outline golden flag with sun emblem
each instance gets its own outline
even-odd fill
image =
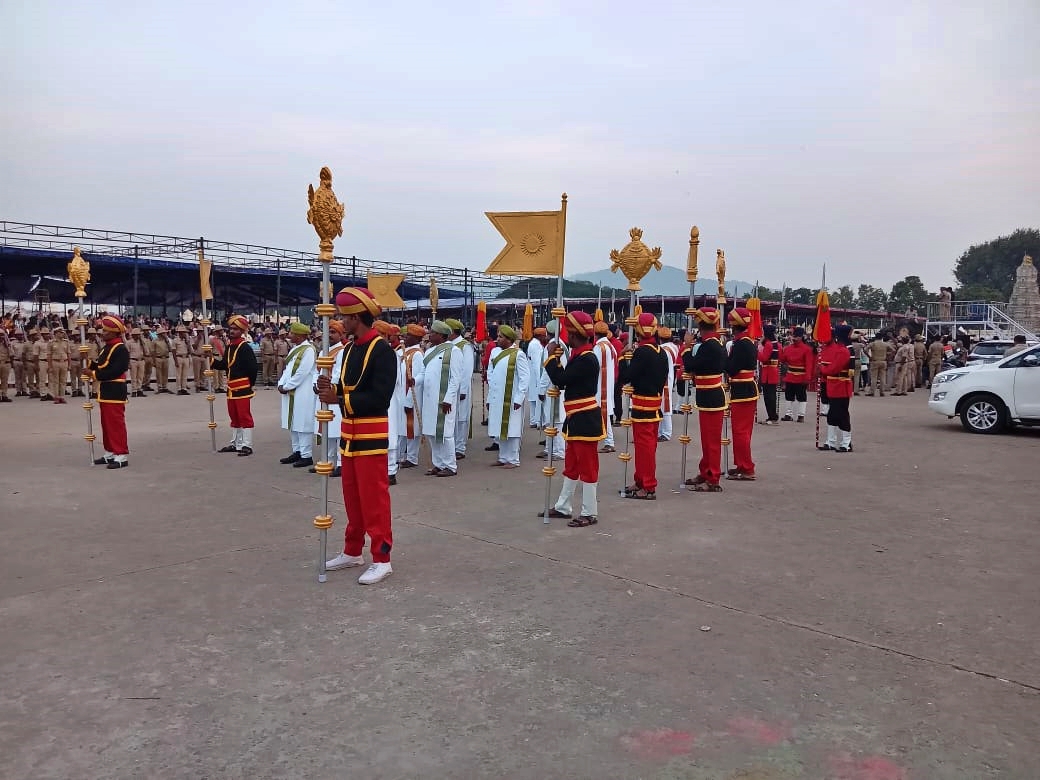
[[[490,274],[559,276],[563,274],[566,221],[566,195],[564,195],[562,208],[558,211],[534,212],[485,212],[487,216],[506,241],[506,245],[485,271]]]
[[[381,274],[368,272],[367,277],[367,287],[382,308],[387,309],[405,308],[406,304],[396,291],[405,278],[406,274]]]

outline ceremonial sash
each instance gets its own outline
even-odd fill
[[[515,375],[517,347],[513,346],[500,352],[492,361],[494,369],[505,358],[508,362],[506,369],[507,376],[502,407],[500,434],[502,440],[508,438],[509,419],[512,409],[512,404],[511,400]]]
[[[438,415],[435,437],[443,440],[445,420],[446,415],[442,405],[448,388],[450,371],[449,372],[453,343],[445,342],[432,350],[428,355],[424,356],[424,366],[428,366],[437,355],[443,355],[440,371],[440,381],[437,411]]]
[[[286,359],[287,364],[293,360],[292,371],[293,376],[298,369],[304,353],[309,348],[313,348],[313,344],[303,343],[294,348],[289,354]],[[294,401],[295,389],[289,391],[288,418],[288,422],[289,430],[292,430],[292,425],[294,413]]]

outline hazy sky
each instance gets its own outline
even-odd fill
[[[914,272],[932,289],[950,281],[953,262],[968,245],[1040,223],[1040,2],[1033,0],[818,2],[438,2],[83,2],[8,0],[0,4],[0,219],[230,239],[305,250],[317,242],[305,219],[307,186],[327,164],[348,213],[336,254],[484,269],[503,243],[482,212],[557,209],[561,191],[569,192],[567,272],[601,269],[636,224],[669,264],[684,266],[690,225],[702,228],[702,261],[712,267],[715,247],[726,249],[730,278],[815,287],[826,260],[829,285],[870,283],[886,287]]]

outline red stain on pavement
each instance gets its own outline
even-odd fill
[[[759,745],[772,746],[782,743],[790,737],[791,729],[784,725],[774,725],[752,718],[733,718],[727,722],[728,731],[731,735],[747,739]]]
[[[871,756],[863,758],[854,758],[847,754],[841,754],[831,757],[830,761],[833,780],[908,780],[908,775],[906,770],[888,759],[880,756]]]
[[[675,756],[688,754],[692,751],[696,739],[695,735],[688,732],[678,731],[666,728],[648,730],[633,730],[621,735],[619,739],[622,746],[628,751],[646,759],[667,759]]]

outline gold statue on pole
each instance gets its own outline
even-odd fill
[[[79,330],[80,338],[78,350],[80,362],[80,378],[86,389],[86,396],[83,407],[87,415],[87,433],[83,436],[89,446],[90,461],[94,464],[94,442],[96,438],[92,426],[92,409],[94,408],[91,389],[92,373],[89,369],[89,347],[86,340],[86,327],[88,322],[84,315],[84,299],[86,295],[85,287],[90,280],[90,264],[82,257],[80,247],[74,247],[72,260],[67,264],[68,279],[74,286],[79,309],[75,323]]]
[[[634,227],[629,232],[631,241],[621,250],[611,250],[609,257],[612,261],[611,272],[615,272],[620,268],[628,281],[627,289],[631,292],[641,292],[640,280],[653,268],[660,271],[662,267],[660,260],[662,253],[661,247],[656,247],[651,250],[641,240],[643,232],[640,228]]]
[[[68,278],[75,288],[75,298],[84,298],[86,295],[85,287],[90,280],[90,267],[88,262],[83,258],[79,247],[74,247],[72,260],[67,264]]]
[[[716,272],[718,283],[718,303],[720,306],[726,304],[725,288],[726,268],[725,251],[717,248]]]
[[[320,262],[332,262],[333,239],[342,236],[342,224],[345,212],[345,206],[337,200],[332,188],[332,175],[329,167],[322,167],[319,174],[320,181],[318,190],[313,189],[313,185],[308,185],[308,203],[307,222],[313,226],[319,238]]]

